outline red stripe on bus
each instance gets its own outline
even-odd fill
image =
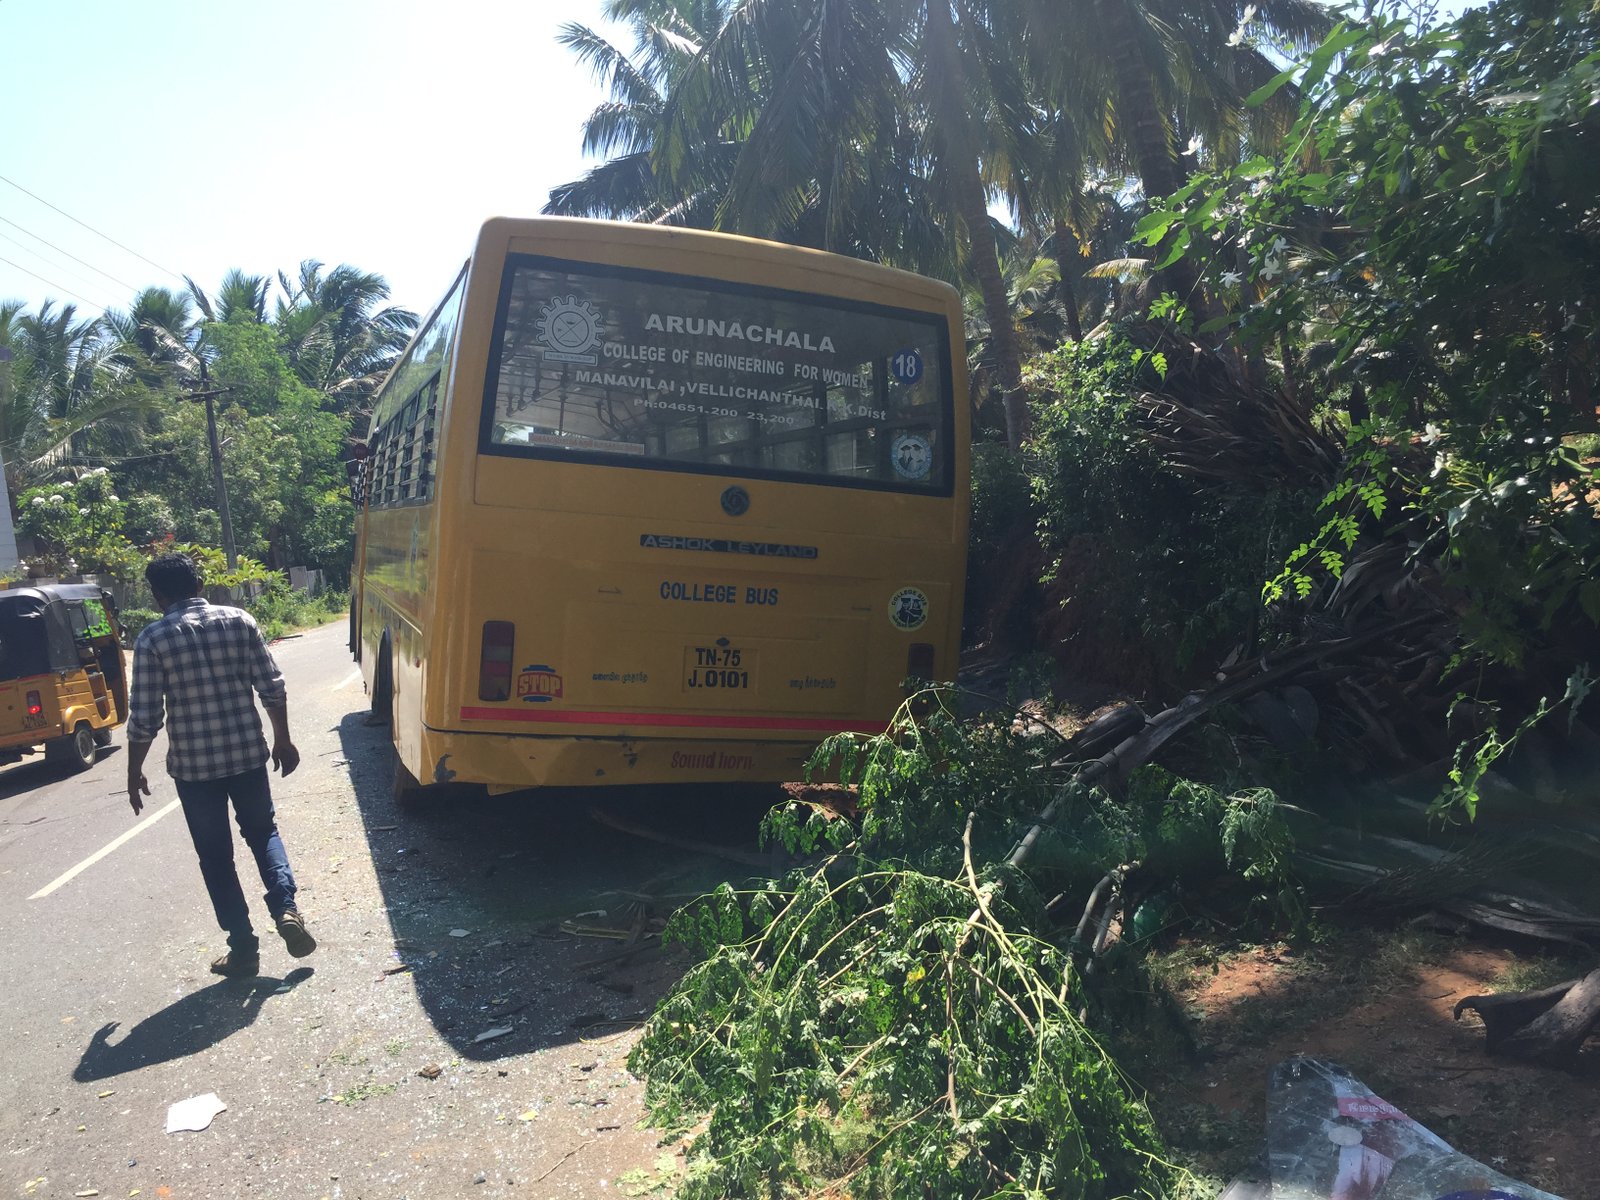
[[[535,709],[507,709],[464,707],[459,711],[462,720],[518,721],[567,724],[781,730],[816,732],[843,732],[882,733],[887,727],[886,723],[852,723],[827,719],[788,717],[719,716],[672,713],[636,713]]]

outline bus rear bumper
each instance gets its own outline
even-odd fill
[[[611,737],[543,737],[458,733],[426,729],[422,740],[423,770],[412,769],[422,783],[477,783],[486,785],[492,795],[535,787],[724,782],[787,782],[805,779],[805,765],[815,748],[815,742],[738,740],[717,741]]]

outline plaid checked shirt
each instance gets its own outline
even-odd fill
[[[127,736],[130,742],[151,742],[162,726],[164,708],[169,724],[168,774],[182,780],[211,780],[260,768],[269,757],[261,719],[252,697],[252,688],[267,708],[282,707],[286,701],[285,682],[252,617],[241,609],[214,605],[197,596],[175,605],[141,632],[136,641]]]

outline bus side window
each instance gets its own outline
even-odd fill
[[[434,446],[437,425],[440,378],[437,373],[425,388],[421,417],[421,431],[419,441],[418,480],[418,494],[425,500],[432,500],[434,477],[433,468]]]
[[[383,507],[391,502],[389,493],[393,445],[392,426],[386,425],[376,434],[371,460],[370,494],[372,507]]]
[[[397,470],[396,497],[398,501],[404,501],[415,497],[417,438],[417,417],[421,400],[420,393],[413,396],[402,408],[397,420],[396,436],[398,461]]]

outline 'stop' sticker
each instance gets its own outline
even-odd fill
[[[892,595],[889,602],[889,618],[895,627],[903,631],[912,631],[921,627],[927,619],[929,603],[926,595],[914,586],[901,589]]]

